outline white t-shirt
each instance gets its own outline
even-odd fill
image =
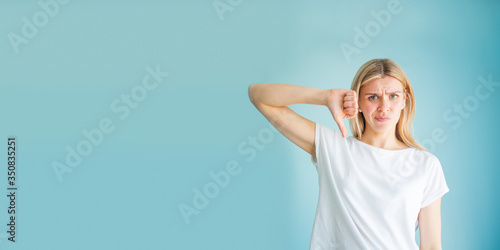
[[[310,250],[339,249],[355,250],[359,249],[404,250],[408,249],[419,250],[415,238],[415,234],[418,227],[418,216],[420,209],[428,205],[449,191],[440,162],[437,157],[430,153],[414,147],[401,150],[388,150],[376,147],[360,141],[351,136],[343,138],[340,132],[316,123],[315,145],[316,149],[316,160],[311,156],[312,161],[318,171],[319,187],[319,196],[310,245]]]

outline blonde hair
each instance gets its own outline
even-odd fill
[[[398,140],[410,147],[415,147],[428,152],[429,151],[414,140],[411,133],[411,128],[415,112],[415,97],[409,80],[399,65],[390,59],[387,58],[383,59],[374,59],[367,62],[359,69],[354,78],[350,89],[356,91],[358,98],[361,87],[367,82],[373,79],[382,78],[386,76],[390,76],[395,78],[401,82],[403,86],[403,95],[406,97],[405,102],[405,106],[403,109],[398,122],[396,125],[395,135]],[[361,139],[365,129],[365,119],[362,113],[358,113],[354,118],[349,121],[351,130],[355,138]]]

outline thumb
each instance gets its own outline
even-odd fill
[[[344,138],[345,138],[347,133],[346,130],[345,125],[344,127],[343,119],[339,117],[335,116],[334,119],[338,126],[341,131],[343,139]]]

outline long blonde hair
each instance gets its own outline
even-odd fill
[[[367,62],[359,69],[354,78],[350,89],[356,91],[358,97],[362,85],[373,79],[381,78],[385,76],[391,76],[402,82],[405,99],[405,106],[396,125],[395,135],[398,140],[410,147],[415,147],[428,152],[429,151],[415,141],[411,133],[411,128],[415,112],[415,97],[409,80],[400,66],[390,59],[387,58],[383,59],[374,59]],[[355,118],[349,120],[351,130],[355,138],[361,139],[365,129],[365,119],[359,111]]]

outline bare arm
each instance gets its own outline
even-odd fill
[[[329,95],[330,90],[320,89],[311,87],[279,83],[259,83],[249,85],[249,97],[252,103],[258,102],[267,105],[281,107],[301,103],[305,104],[326,105]]]
[[[441,239],[441,215],[440,211],[441,203],[441,197],[429,205],[421,209],[419,214],[418,219],[420,234],[420,250],[442,250]]]
[[[354,117],[357,111],[357,100],[353,91],[342,89],[321,89],[310,87],[279,83],[260,83],[256,84],[251,84],[248,89],[249,98],[254,105],[276,129],[291,141],[315,157],[315,123],[299,115],[286,106],[300,103],[305,104],[324,105],[328,107],[344,135],[346,134],[342,119]],[[350,97],[345,97],[348,92]]]

